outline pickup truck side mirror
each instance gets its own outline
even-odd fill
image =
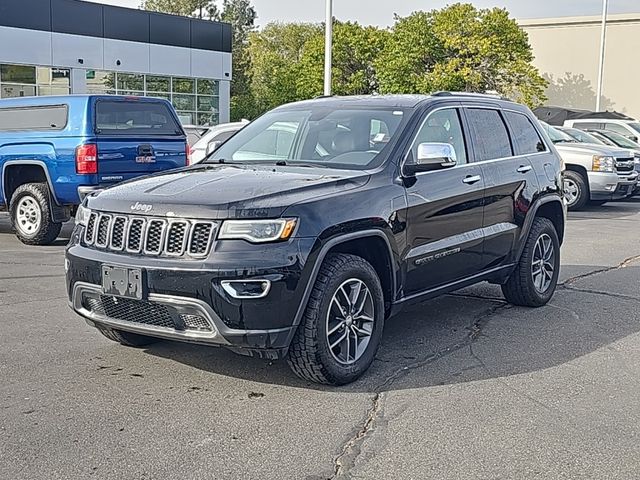
[[[432,143],[422,143],[418,145],[415,161],[411,154],[404,166],[404,173],[410,175],[415,175],[415,173],[454,167],[457,163],[457,157],[454,149],[452,145],[445,143]]]
[[[206,150],[207,155],[208,155],[214,152],[220,146],[222,142],[220,141],[211,141],[207,146],[207,152]]]

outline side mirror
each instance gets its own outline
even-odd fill
[[[639,139],[638,138],[637,136],[632,135],[629,137],[632,141],[637,143]]]
[[[418,145],[416,159],[413,161],[408,161],[405,165],[405,172],[409,174],[454,167],[457,163],[457,159],[455,151],[452,145],[445,143],[422,143]]]
[[[214,152],[220,146],[222,142],[220,141],[211,141],[207,146],[207,155],[208,155]]]

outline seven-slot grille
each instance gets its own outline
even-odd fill
[[[123,251],[153,256],[167,256],[178,257],[187,255],[191,257],[204,257],[209,253],[217,226],[215,222],[181,219],[170,219],[150,217],[140,217],[92,212],[86,225],[84,240],[86,245],[114,251]]]

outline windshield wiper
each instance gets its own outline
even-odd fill
[[[293,162],[289,163],[284,160],[280,160],[275,163],[276,166],[291,166],[295,167],[312,168],[329,168],[325,165],[321,164],[311,163]]]

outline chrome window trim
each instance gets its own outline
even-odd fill
[[[167,224],[167,220],[160,218],[154,218],[149,219],[145,230],[144,239],[142,251],[145,255],[155,256],[159,256],[163,253],[165,241],[165,235]],[[158,251],[151,251],[147,249],[147,242],[149,233],[151,226],[154,222],[161,222],[162,226],[160,232],[160,242],[159,246]]]
[[[527,154],[516,155],[487,160],[468,162],[464,164],[459,164],[453,167],[424,172],[419,172],[415,174],[416,177],[428,174],[438,173],[444,171],[449,171],[474,165],[481,165],[501,161],[522,158],[528,158],[540,155],[549,155],[551,151],[546,143],[543,135],[541,135],[547,151]],[[407,157],[409,153],[413,148],[417,139],[418,134],[424,126],[432,114],[438,111],[448,109],[454,109],[471,108],[500,110],[513,112],[523,114],[516,110],[504,109],[497,107],[489,107],[485,105],[469,105],[461,104],[456,106],[450,105],[437,108],[429,112],[421,124],[414,137],[404,157],[400,166],[400,174],[404,177],[404,167],[407,161]],[[540,135],[537,125],[534,125],[534,126]]]

